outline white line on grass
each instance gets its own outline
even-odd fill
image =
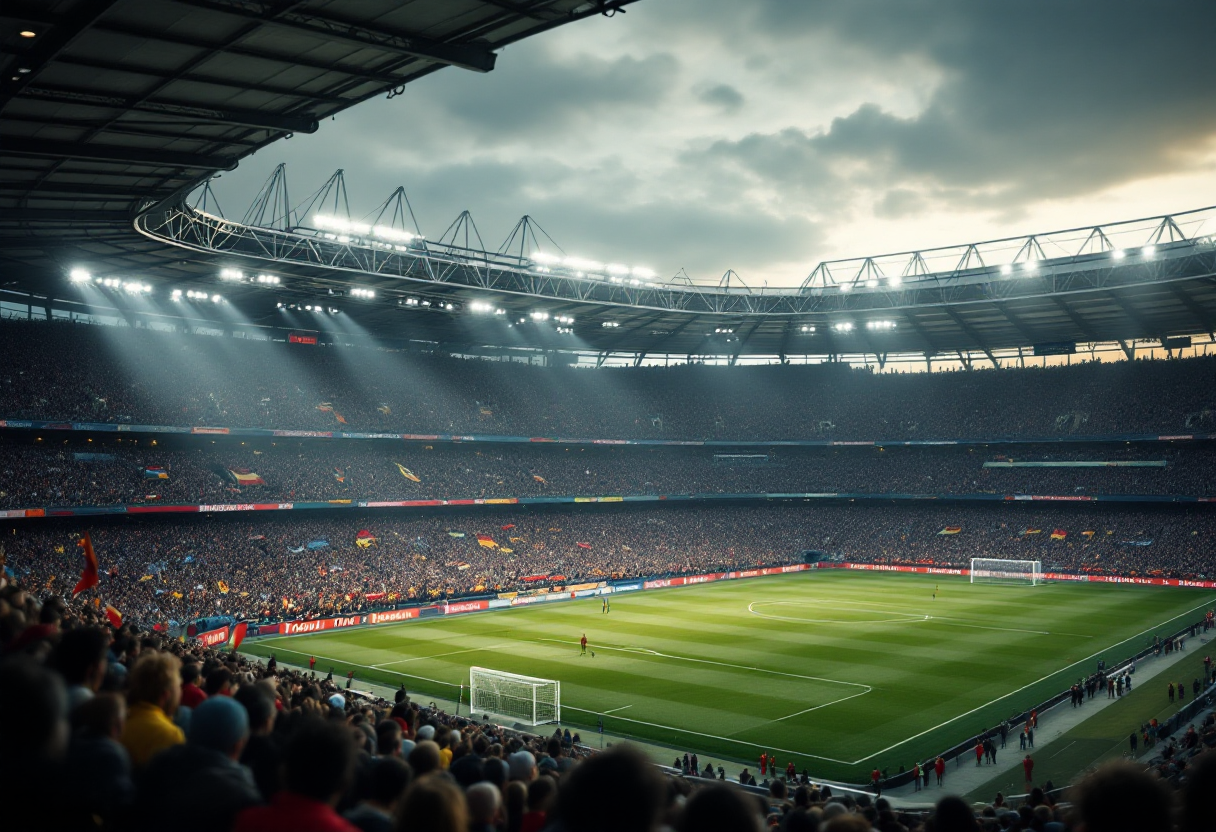
[[[1156,624],[1136,634],[1044,676],[1017,689],[994,699],[967,712],[956,716],[928,729],[906,738],[894,744],[853,762],[849,765],[860,764],[959,720],[1032,687],[1083,663],[1091,661],[1104,653],[1145,635],[1169,623],[1193,613],[1211,604],[1211,598],[1209,600],[1171,618]]]
[[[376,666],[363,664],[344,659],[325,656],[319,654],[289,649],[289,648],[276,647],[275,652],[287,653],[307,657],[313,657],[354,667],[370,670],[380,670]],[[451,687],[460,687],[460,683],[454,683],[402,672],[390,670],[381,670],[383,673]]]
[[[817,681],[846,686],[864,688],[863,694],[871,691],[872,687],[864,684],[792,673],[730,663],[662,653],[651,649],[627,646],[618,647],[598,645],[597,649],[631,653],[641,653],[674,660],[713,665],[800,679]],[[543,638],[536,641],[575,645],[580,642]]]
[[[795,601],[753,601],[748,606],[749,613],[763,618],[800,623],[840,624],[849,626],[870,624],[940,622],[946,625],[978,629],[1050,636],[1055,635],[1082,638],[1094,638],[1090,635],[1070,633],[1056,633],[1018,628],[1012,628],[966,623],[965,619],[919,613],[911,613],[901,612],[894,606],[842,600],[808,598]],[[834,605],[854,608],[880,610],[904,617],[879,619],[864,621],[844,621],[836,619],[824,619],[783,616],[760,612],[756,607],[775,606],[807,606],[813,604],[818,604],[830,608]]]
[[[607,715],[613,713],[633,707],[633,705],[631,704],[604,711],[603,714]]]
[[[1053,758],[1064,751],[1071,747],[1071,746],[1076,744],[1075,740],[1067,745],[1060,749],[1054,754],[1049,757],[1049,759]]]
[[[375,668],[381,668],[396,664],[413,662],[467,653],[493,650],[505,646],[501,644],[454,651],[426,656],[421,656],[387,662],[369,666]]]

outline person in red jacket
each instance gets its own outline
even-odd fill
[[[936,758],[934,765],[934,770],[936,775],[937,783],[939,786],[943,785],[945,769],[946,768],[944,759],[940,756]]]
[[[285,788],[278,792],[269,805],[252,807],[239,812],[232,832],[359,832],[358,828],[339,815],[335,809],[354,773],[356,750],[348,727],[343,723],[332,723],[314,719],[300,726],[288,741],[284,755]]]
[[[876,796],[881,795],[881,787],[880,782],[881,778],[881,774],[877,766],[871,773],[872,786],[875,792]]]
[[[762,752],[760,756],[760,772],[763,777],[766,774],[768,761],[768,757],[766,753]]]
[[[315,671],[316,660],[316,656],[310,656],[309,661],[309,671]]]
[[[975,751],[977,763],[977,767],[981,767],[984,754],[984,748],[981,741],[978,741],[975,747]]]
[[[1032,786],[1032,776],[1034,765],[1034,761],[1028,753],[1023,760],[1023,766],[1025,774],[1025,781],[1028,791]]]

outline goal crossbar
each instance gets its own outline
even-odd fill
[[[971,583],[996,583],[1030,585],[1039,585],[1043,583],[1043,575],[1040,561],[984,558],[971,558],[970,577]]]
[[[560,682],[552,680],[478,667],[470,667],[470,705],[473,712],[480,711],[510,718],[533,726],[547,723],[560,722]]]

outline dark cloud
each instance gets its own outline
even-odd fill
[[[699,93],[698,97],[704,103],[719,108],[724,111],[732,113],[741,109],[745,101],[744,97],[737,89],[727,84],[717,84]]]
[[[404,183],[426,234],[436,236],[464,207],[472,210],[492,248],[522,213],[532,214],[571,252],[602,260],[631,258],[669,274],[681,267],[711,279],[733,266],[747,276],[789,271],[794,284],[837,239],[876,219],[920,229],[931,215],[966,233],[984,223],[1031,222],[1053,204],[1093,205],[1102,220],[1105,195],[1122,186],[1206,171],[1216,142],[1216,78],[1209,41],[1216,28],[1216,3],[1112,0],[981,2],[970,0],[853,0],[828,4],[782,0],[648,0],[611,20],[590,20],[512,45],[489,76],[447,69],[416,83],[394,101],[370,101],[323,125],[316,135],[277,144],[224,180],[237,204],[246,203],[274,161],[288,159],[297,195],[308,192],[336,167],[345,167],[358,214]],[[1002,233],[1047,229],[1002,226]]]

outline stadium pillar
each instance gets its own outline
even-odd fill
[[[1135,346],[1134,341],[1125,341],[1121,339],[1117,342],[1129,361],[1134,360],[1135,350]]]

